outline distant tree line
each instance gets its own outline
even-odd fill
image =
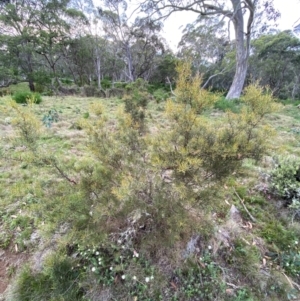
[[[106,0],[101,7],[95,7],[92,0],[87,1],[79,0],[14,0],[16,1],[0,1],[0,87],[8,86],[12,83],[27,81],[31,91],[56,91],[67,85],[81,87],[94,87],[100,91],[126,83],[135,82],[139,77],[156,87],[168,88],[174,82],[176,61],[187,57],[192,61],[193,71],[202,74],[203,87],[227,93],[231,85],[236,72],[236,44],[228,36],[227,25],[224,20],[218,16],[201,16],[193,23],[186,26],[176,53],[170,50],[161,33],[162,23],[148,18],[134,18],[129,14],[125,1]],[[259,81],[262,85],[268,85],[278,98],[300,98],[300,39],[291,31],[278,31],[264,27],[263,31],[254,24],[249,51],[249,65],[246,75],[245,82]]]

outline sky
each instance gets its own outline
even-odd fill
[[[165,37],[167,42],[172,49],[176,50],[179,42],[181,38],[182,32],[186,24],[191,23],[197,18],[197,14],[193,13],[183,12],[179,12],[174,14],[165,22],[164,27]],[[295,26],[297,22],[300,18],[300,0],[273,0],[275,8],[279,10],[281,14],[281,17],[278,21],[278,29],[282,30],[291,29]]]
[[[274,0],[274,4],[277,9],[281,12],[281,18],[279,21],[279,26],[281,30],[290,29],[291,29],[297,24],[295,24],[300,18],[300,0]]]

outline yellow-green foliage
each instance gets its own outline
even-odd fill
[[[15,117],[12,122],[18,134],[18,138],[28,147],[33,150],[36,146],[36,143],[42,131],[42,124],[41,122],[32,111],[32,103],[28,103],[28,107],[22,107],[11,100],[10,105],[11,109],[15,112]]]
[[[147,83],[143,79],[139,78],[135,82],[131,83],[126,87],[127,93],[123,98],[125,105],[125,112],[129,113],[133,121],[133,125],[137,128],[143,133],[145,124],[144,121],[146,115],[145,113],[148,101],[149,101],[149,94],[147,91]]]
[[[192,75],[191,64],[189,61],[183,61],[179,62],[176,68],[178,75],[176,82],[176,88],[175,93],[176,97],[176,101],[184,106],[185,105],[190,105],[195,112],[199,114],[209,107],[211,107],[217,99],[217,95],[215,94],[209,93],[209,91],[200,88],[202,83],[202,78],[198,72],[195,76]]]
[[[65,213],[68,208],[72,208],[72,219],[75,229],[88,230],[91,236],[97,236],[99,231],[109,234],[127,226],[136,241],[147,241],[140,236],[155,235],[157,244],[160,236],[164,242],[177,239],[194,227],[193,221],[185,209],[188,203],[193,203],[200,200],[204,189],[216,181],[229,175],[241,165],[244,158],[259,159],[265,153],[268,139],[271,132],[269,128],[260,125],[263,116],[275,109],[271,95],[263,93],[262,89],[254,85],[247,89],[243,98],[245,104],[239,115],[228,111],[220,121],[211,121],[202,113],[214,104],[216,96],[208,91],[201,89],[201,76],[192,76],[189,63],[183,62],[177,66],[178,76],[175,100],[167,100],[165,115],[170,125],[155,135],[142,133],[132,112],[126,113],[122,107],[114,120],[108,118],[102,106],[95,104],[90,107],[90,118],[82,120],[80,126],[86,131],[88,139],[88,153],[74,164],[63,163],[55,157],[40,150],[37,163],[52,167],[60,176],[74,186],[74,193],[68,197],[63,197]],[[18,116],[14,124],[23,138],[34,148],[38,133],[41,127],[39,122],[29,109],[12,104]],[[147,231],[141,232],[139,227],[146,227]],[[69,174],[76,174],[75,179]],[[132,99],[135,106],[139,104]]]
[[[211,120],[200,113],[212,105],[215,100],[215,96],[209,92],[201,89],[201,78],[197,75],[193,78],[191,74],[189,62],[182,62],[177,69],[179,74],[175,100],[168,100],[166,107],[166,116],[172,124],[170,129],[153,142],[155,149],[153,156],[153,162],[159,164],[162,168],[172,170],[176,179],[198,188],[203,186],[205,180],[209,180],[210,184],[215,179],[222,179],[241,166],[243,159],[248,158],[259,160],[267,150],[268,140],[272,136],[272,131],[269,127],[262,124],[262,119],[265,114],[275,111],[277,107],[272,98],[271,94],[265,93],[258,85],[248,86],[242,99],[244,105],[240,113],[227,112],[223,119],[216,121]]]

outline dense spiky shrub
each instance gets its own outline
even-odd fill
[[[271,93],[264,93],[263,89],[256,85],[247,87],[241,101],[245,104],[239,113],[227,112],[223,119],[218,121],[211,121],[202,113],[216,101],[216,96],[201,88],[201,80],[200,76],[192,77],[189,63],[181,63],[177,68],[179,76],[175,92],[176,96],[175,100],[168,100],[166,107],[166,116],[171,122],[170,130],[154,141],[155,148],[153,159],[165,169],[173,170],[175,178],[189,187],[202,187],[207,179],[211,184],[214,179],[221,179],[229,175],[242,165],[243,159],[248,158],[259,160],[267,149],[267,142],[272,132],[270,128],[261,124],[263,117],[276,109],[276,105],[273,101]]]
[[[145,120],[136,115],[136,110],[145,109],[148,99],[143,87],[144,83],[139,81],[128,87],[128,93],[125,104],[113,118],[98,104],[91,105],[88,119],[80,120],[80,127],[85,130],[88,137],[86,153],[75,160],[69,157],[59,160],[53,153],[44,149],[43,144],[39,144],[39,137],[36,130],[39,126],[28,107],[23,108],[13,103],[17,116],[15,123],[19,134],[26,143],[35,146],[27,149],[35,155],[29,156],[30,162],[51,168],[71,185],[58,181],[50,187],[51,197],[34,205],[34,210],[43,222],[50,221],[55,229],[62,225],[67,225],[68,237],[75,249],[80,244],[83,254],[79,264],[85,263],[87,272],[93,272],[104,284],[107,279],[125,295],[131,290],[135,294],[137,289],[135,279],[132,277],[127,287],[121,272],[132,271],[149,278],[142,265],[138,265],[138,259],[131,260],[136,253],[147,254],[150,264],[155,263],[163,251],[167,256],[171,266],[183,261],[182,256],[175,246],[186,245],[193,233],[201,233],[201,244],[205,245],[212,233],[214,225],[209,218],[200,216],[209,207],[217,205],[218,199],[208,197],[212,186],[230,175],[242,166],[243,159],[248,158],[259,160],[266,150],[268,139],[272,131],[262,123],[264,115],[276,109],[272,96],[256,85],[247,88],[242,99],[243,105],[240,113],[226,112],[220,120],[212,120],[206,117],[208,110],[219,97],[201,88],[201,76],[193,77],[188,63],[184,62],[177,66],[178,79],[174,98],[167,100],[164,124],[155,134],[140,130],[145,126]],[[205,263],[196,261],[197,266],[190,272],[184,268],[176,274],[180,281],[180,297],[185,298],[197,298],[199,290],[203,300],[214,300],[222,293],[223,285],[219,286],[217,291],[208,292],[210,280],[214,284],[221,282],[222,272],[209,257]],[[27,283],[38,286],[29,293],[35,297],[35,290],[39,291],[39,283],[50,285],[57,290],[57,299],[66,288],[60,286],[53,269],[57,266],[53,264],[49,267],[49,277],[42,273],[24,275],[31,281],[23,282],[22,289],[26,288]],[[76,269],[70,269],[69,259],[58,261],[58,266],[69,272],[66,276],[77,285],[77,277],[74,281]],[[106,255],[105,269],[99,266],[100,249]],[[170,281],[162,276],[163,281],[157,281],[153,287],[157,290]],[[237,255],[244,261],[244,246],[237,245]],[[131,258],[124,264],[123,250],[128,250]],[[246,266],[256,262],[256,253],[252,252],[253,256],[247,261]],[[80,273],[80,277],[95,279],[91,274]],[[118,245],[117,250],[110,251],[110,245]],[[242,275],[247,272],[244,267],[237,272]],[[51,290],[46,298],[55,298]],[[95,252],[90,251],[88,246],[95,246]],[[117,292],[112,298],[121,300]],[[112,273],[110,267],[119,269]],[[159,300],[152,294],[150,299]],[[94,264],[96,256],[98,260],[97,266]],[[169,294],[165,299],[172,300]],[[205,280],[199,285],[199,279]],[[35,135],[27,135],[32,131]]]

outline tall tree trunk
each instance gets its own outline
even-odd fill
[[[35,87],[33,79],[30,77],[28,80],[29,87],[31,92],[35,92]]]
[[[245,53],[244,45],[243,44],[241,45],[237,45],[236,62],[236,69],[232,84],[226,97],[226,99],[235,99],[240,97],[244,85],[248,67],[248,59],[246,54]],[[238,42],[237,40],[237,43],[242,44]]]
[[[239,98],[242,92],[246,77],[247,73],[248,66],[248,62],[250,43],[250,37],[251,27],[253,20],[254,10],[254,6],[249,6],[250,14],[247,26],[247,33],[244,32],[244,18],[241,6],[241,0],[231,0],[233,6],[234,12],[232,21],[233,21],[235,33],[236,43],[236,70],[232,84],[226,97],[226,99],[234,99]],[[250,1],[246,1],[250,5]],[[246,34],[246,39],[244,38]]]
[[[132,59],[131,50],[129,45],[127,41],[125,47],[126,51],[127,61],[128,73],[127,75],[130,81],[131,82],[135,81],[135,77],[133,73],[133,63]]]

